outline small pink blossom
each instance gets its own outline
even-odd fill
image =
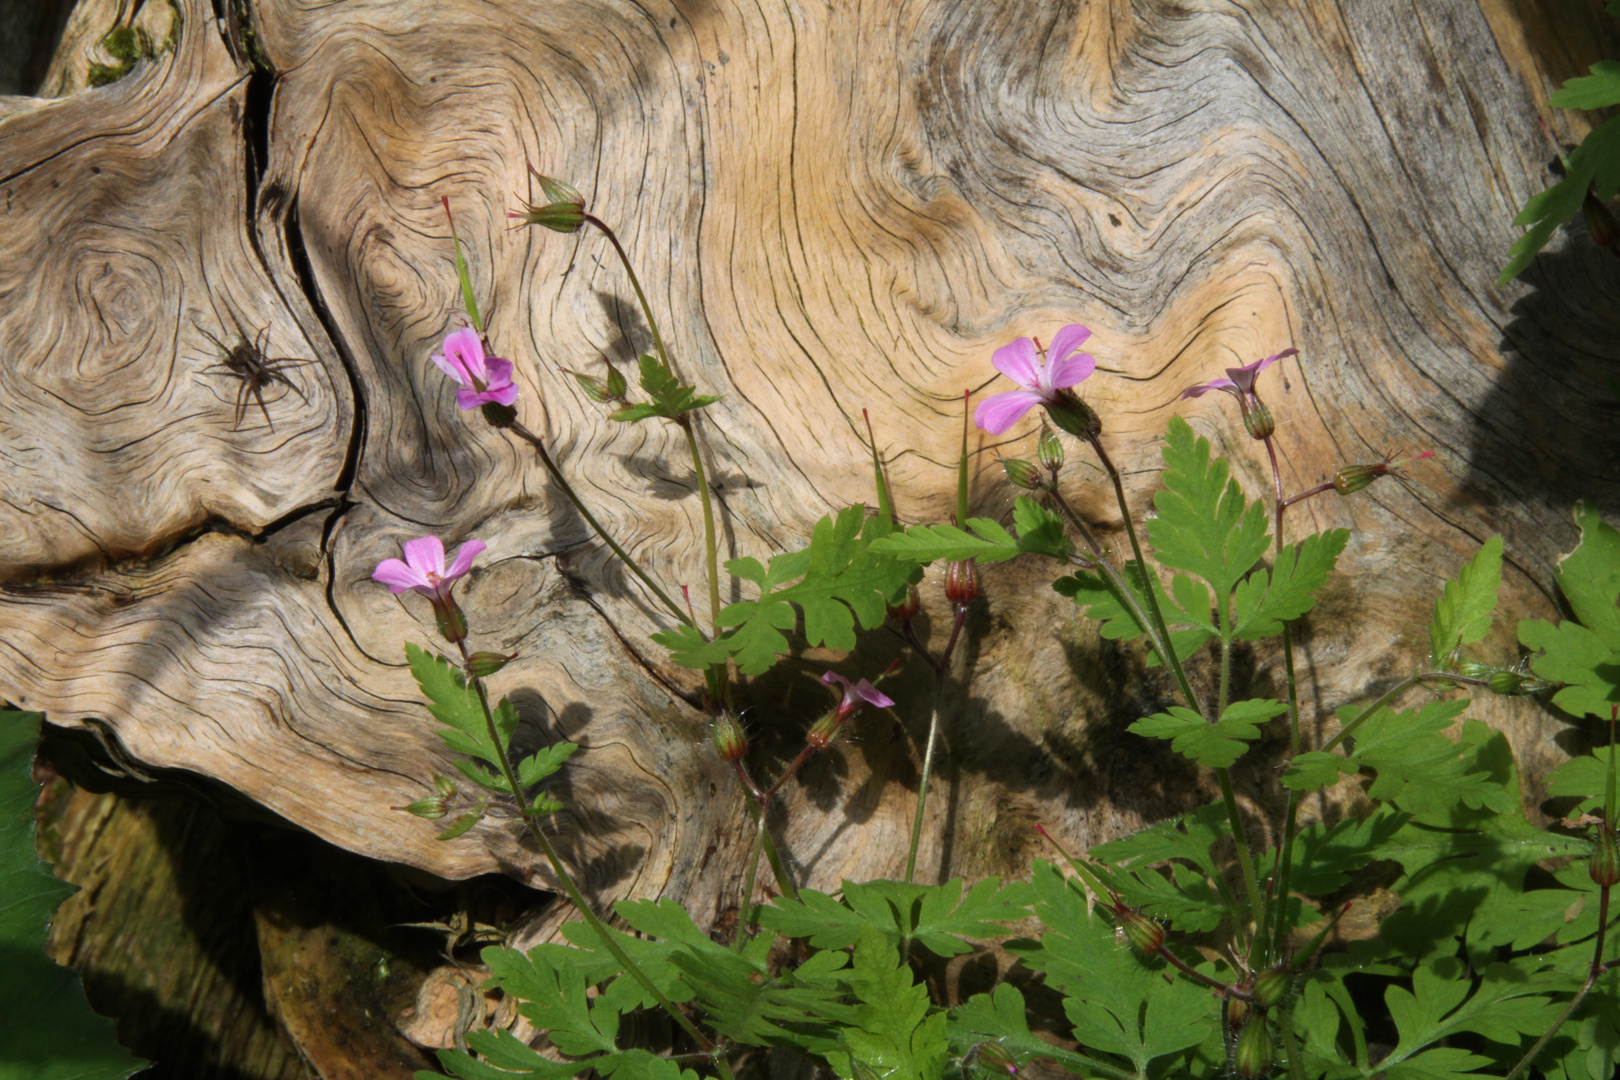
[[[1257,374],[1277,361],[1299,354],[1297,348],[1289,348],[1248,365],[1226,369],[1228,378],[1217,379],[1190,387],[1181,393],[1180,398],[1184,400],[1198,397],[1212,390],[1221,390],[1231,393],[1242,401],[1246,397],[1254,397],[1254,385]]]
[[[480,335],[469,326],[448,335],[443,343],[443,353],[434,353],[429,358],[443,371],[462,386],[457,393],[457,405],[464,410],[475,409],[486,403],[494,403],[509,407],[517,398],[518,388],[513,381],[513,364],[508,360],[495,356],[486,356]]]
[[[1084,325],[1072,324],[1059,329],[1044,357],[1030,338],[1020,338],[996,351],[991,359],[995,368],[1021,388],[995,395],[982,401],[975,410],[974,421],[979,428],[991,434],[1001,435],[1037,404],[1062,405],[1061,392],[1090,377],[1096,366],[1094,356],[1077,351],[1091,333]]]
[[[1254,439],[1268,439],[1275,431],[1275,422],[1269,409],[1260,399],[1255,389],[1257,374],[1283,358],[1298,355],[1296,347],[1288,349],[1241,367],[1226,369],[1228,378],[1217,379],[1190,387],[1182,392],[1180,399],[1184,400],[1198,397],[1212,390],[1220,390],[1230,393],[1237,399],[1246,429]]]
[[[380,563],[372,575],[374,580],[389,586],[394,595],[415,589],[439,605],[448,600],[453,582],[467,574],[475,557],[486,549],[486,544],[477,540],[468,540],[458,548],[452,564],[446,569],[444,544],[437,536],[427,536],[402,543],[404,560],[389,558]]]
[[[886,695],[876,689],[869,680],[863,679],[853,683],[844,676],[834,671],[828,670],[820,680],[826,686],[842,685],[843,689],[843,698],[838,708],[838,717],[841,721],[864,703],[880,708],[894,707],[895,702]]]

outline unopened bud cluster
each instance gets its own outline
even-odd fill
[[[711,736],[718,755],[725,761],[734,762],[745,756],[748,747],[746,735],[742,726],[736,715],[728,711],[720,714],[714,721]]]

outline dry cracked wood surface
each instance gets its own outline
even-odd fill
[[[1353,529],[1341,576],[1304,634],[1309,684],[1328,710],[1411,669],[1436,587],[1492,532],[1507,539],[1509,612],[1551,612],[1550,566],[1575,540],[1568,510],[1580,496],[1620,512],[1611,366],[1620,356],[1619,267],[1581,235],[1565,235],[1520,283],[1496,287],[1520,205],[1550,181],[1538,116],[1576,139],[1583,119],[1546,110],[1547,90],[1620,47],[1600,8],[1496,0],[1389,3],[640,3],[255,3],[247,25],[228,25],[202,0],[146,1],[150,54],[106,86],[83,88],[83,53],[65,44],[50,99],[6,99],[0,122],[0,698],[100,732],[141,767],[205,774],[346,849],[456,878],[496,869],[541,884],[548,876],[509,820],[439,843],[436,824],[395,812],[449,765],[402,659],[402,643],[434,641],[430,611],[370,581],[375,565],[424,532],[490,545],[461,594],[477,646],[521,655],[494,683],[518,703],[529,739],[572,738],[586,747],[564,771],[555,830],[599,897],[679,895],[701,922],[736,906],[748,836],[739,792],[708,747],[696,680],[647,640],[668,621],[602,547],[523,446],[461,413],[430,356],[461,309],[442,197],[453,207],[495,349],[517,363],[520,419],[539,433],[606,526],[669,588],[702,583],[700,506],[678,431],[610,423],[564,370],[627,366],[650,344],[627,281],[601,237],[509,230],[506,215],[529,191],[526,164],[574,183],[626,240],[682,376],[722,398],[698,426],[722,514],[723,555],[764,557],[801,546],[822,513],[873,498],[861,410],[868,410],[907,520],[941,520],[950,510],[962,392],[991,389],[990,352],[1011,338],[1086,323],[1100,370],[1085,386],[1140,511],[1152,496],[1163,424],[1179,412],[1231,456],[1251,495],[1265,489],[1263,467],[1222,395],[1179,403],[1182,388],[1290,345],[1302,353],[1266,374],[1292,487],[1315,485],[1341,464],[1434,447],[1411,480],[1306,503],[1297,527]],[[1002,874],[1026,865],[1035,818],[1084,847],[1193,805],[1197,777],[1122,729],[1162,692],[1024,565],[989,573],[947,724],[948,763],[922,852],[927,874]],[[782,844],[806,884],[895,874],[902,865],[929,694],[920,670],[896,680],[897,713],[865,717],[851,742],[804,772],[785,797]],[[856,657],[799,656],[746,690],[764,768],[792,753],[826,696],[811,680],[835,659],[850,676],[875,675],[897,651],[879,635]],[[998,517],[1012,502],[997,457],[1032,455],[1034,422],[972,442],[974,512]],[[1556,760],[1566,722],[1523,702],[1476,712],[1508,729],[1532,776]],[[238,327],[287,362],[258,405],[220,361]],[[1073,466],[1068,494],[1108,532],[1120,522],[1097,472]],[[1269,805],[1275,784],[1250,775],[1245,794]],[[1253,686],[1271,687],[1274,656],[1260,653]],[[1512,654],[1507,619],[1490,645]]]

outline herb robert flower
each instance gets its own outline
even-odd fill
[[[1049,349],[1043,350],[1031,338],[1020,338],[994,352],[992,366],[1018,385],[1019,389],[992,396],[978,404],[974,414],[975,425],[990,434],[1001,435],[1036,405],[1044,406],[1055,425],[1080,437],[1088,437],[1101,428],[1095,412],[1068,389],[1087,379],[1095,371],[1095,357],[1077,350],[1092,333],[1084,325],[1072,324],[1059,329]]]
[[[1269,410],[1260,399],[1255,388],[1256,376],[1263,370],[1281,359],[1298,355],[1297,348],[1289,348],[1248,365],[1226,369],[1227,377],[1192,386],[1181,393],[1180,400],[1196,398],[1212,390],[1226,391],[1237,398],[1246,428],[1254,439],[1266,439],[1275,431],[1275,422]]]
[[[443,352],[430,355],[432,362],[463,387],[457,393],[457,404],[463,410],[470,410],[491,403],[510,407],[518,396],[518,388],[513,381],[513,365],[509,360],[495,356],[486,356],[480,334],[468,327],[451,333],[444,339]]]

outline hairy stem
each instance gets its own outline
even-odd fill
[[[605,223],[587,212],[582,219],[597,228],[610,242],[618,255],[632,286],[650,330],[658,357],[665,367],[669,367],[668,359],[655,317],[637,276],[625,250],[613,230]]]
[[[683,414],[677,424],[682,430],[688,444],[701,500],[704,525],[704,536],[711,625],[714,633],[719,634],[718,618],[721,608],[716,527],[711,495],[704,466],[694,432],[690,414]]]
[[[510,430],[533,447],[543,465],[573,506],[609,548],[662,603],[679,622],[689,625],[695,625],[692,619],[639,565],[612,537],[584,504],[548,453],[541,438],[519,423],[512,423]]]

